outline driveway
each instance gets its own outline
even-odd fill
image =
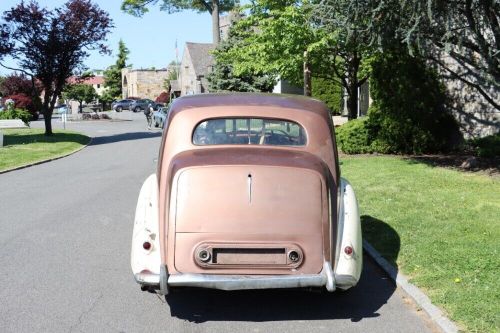
[[[141,291],[134,281],[129,266],[130,243],[136,199],[143,181],[149,174],[154,173],[161,134],[160,130],[147,131],[144,115],[124,112],[121,116],[128,121],[67,123],[67,128],[84,132],[95,137],[90,146],[75,154],[59,160],[0,175],[0,332],[323,332],[436,332],[435,328],[394,285],[369,258],[365,258],[364,270],[360,284],[350,291],[324,294],[298,290],[251,291],[231,292],[208,290],[184,290],[169,297],[167,302],[156,295]],[[61,127],[61,123],[54,119],[53,124],[55,128]],[[43,126],[40,121],[33,126]]]

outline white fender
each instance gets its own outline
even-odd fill
[[[357,284],[360,278],[362,268],[363,254],[361,225],[357,200],[353,189],[350,183],[345,179],[341,177],[339,201],[340,199],[339,211],[337,248],[334,269],[335,282],[338,288],[343,289],[347,289]],[[347,254],[345,250],[349,246],[353,250],[351,254]]]
[[[141,188],[136,208],[132,240],[131,261],[131,266],[133,273],[137,281],[137,274],[143,274],[159,277],[160,271],[161,260],[159,240],[159,220],[158,216],[159,212],[158,199],[158,186],[156,174],[152,174],[146,180]],[[143,246],[144,242],[148,242],[152,245],[149,250],[145,250]]]

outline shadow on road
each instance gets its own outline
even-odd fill
[[[156,137],[162,137],[162,131],[156,131],[154,132],[139,132],[125,133],[113,135],[96,137],[93,139],[91,145],[98,145],[114,143],[124,141],[134,140],[145,139]]]
[[[363,271],[359,285],[347,291],[337,291],[333,293],[322,293],[304,290],[280,290],[224,291],[204,289],[185,289],[177,290],[166,298],[170,308],[171,316],[197,323],[209,321],[252,321],[256,322],[294,320],[351,319],[354,323],[365,318],[379,317],[377,311],[385,304],[395,291],[395,284],[387,276],[370,258],[365,255]],[[369,216],[363,216],[363,227],[380,233],[380,239],[390,243],[384,248],[394,263],[399,251],[399,236],[391,227],[382,221]]]

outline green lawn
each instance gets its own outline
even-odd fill
[[[342,173],[353,185],[357,195],[361,210],[364,237],[390,261],[430,296],[434,304],[439,306],[467,332],[500,332],[500,320],[500,179],[434,167],[407,159],[392,157],[361,157],[342,157]]]
[[[6,170],[44,160],[66,155],[79,149],[88,143],[90,138],[84,135],[75,132],[65,131],[55,131],[54,135],[50,137],[44,136],[44,130],[40,129],[9,129],[1,131],[4,135],[4,147],[0,148],[0,171]]]

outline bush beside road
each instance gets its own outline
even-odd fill
[[[90,139],[89,137],[79,133],[70,131],[55,131],[54,135],[49,137],[45,136],[43,129],[6,129],[2,131],[4,138],[4,147],[0,147],[0,172],[42,161],[64,156],[72,153],[80,149],[89,143]]]
[[[351,181],[357,193],[361,211],[364,237],[388,260],[411,279],[413,283],[425,291],[434,303],[444,309],[452,319],[471,332],[494,332],[500,327],[500,286],[497,275],[499,270],[500,234],[500,179],[482,175],[470,174],[438,167],[434,167],[409,159],[384,156],[374,157],[360,156],[356,157],[343,157],[342,175]],[[387,230],[396,231],[390,234]]]

